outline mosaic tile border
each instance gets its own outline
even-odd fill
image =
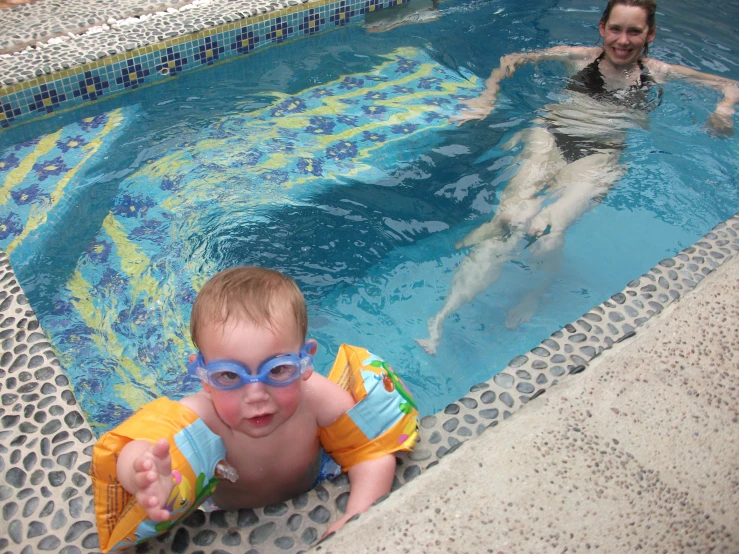
[[[89,50],[76,45],[67,52],[54,52],[54,62],[18,60],[5,72],[0,89],[0,128],[6,128],[121,93],[158,82],[167,78],[229,60],[261,48],[362,21],[364,14],[403,3],[410,0],[319,0],[301,4],[296,0],[270,2],[252,1],[249,8],[208,18],[184,19],[182,26],[174,25],[170,31],[157,29],[154,35],[137,36],[134,30],[128,29],[117,38],[129,41],[106,49],[90,45]],[[179,21],[175,18],[166,22],[170,25]]]
[[[71,554],[97,550],[98,540],[93,517],[89,464],[94,435],[78,408],[71,388],[17,281],[4,252],[0,252],[0,385],[0,553],[50,551]],[[614,344],[633,337],[640,325],[691,290],[723,263],[739,252],[739,213],[714,228],[693,246],[659,263],[618,293],[551,335],[526,354],[515,357],[503,371],[484,383],[473,386],[468,394],[439,413],[421,418],[421,441],[414,452],[399,456],[393,490],[397,489],[488,428],[498,425],[560,380],[583,372],[592,360]],[[137,552],[213,553],[234,552],[260,553],[303,552],[316,544],[329,524],[345,507],[348,496],[348,480],[344,476],[284,503],[255,510],[193,514],[176,530],[139,548]]]

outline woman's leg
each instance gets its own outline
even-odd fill
[[[434,354],[441,339],[443,324],[446,318],[493,284],[499,277],[503,266],[511,257],[532,218],[539,210],[544,199],[537,196],[552,178],[566,163],[557,147],[553,136],[543,128],[536,127],[518,133],[505,147],[512,148],[519,140],[524,140],[520,167],[503,192],[495,217],[466,236],[456,247],[473,246],[469,254],[462,262],[453,278],[450,291],[441,310],[428,321],[429,339],[415,339],[429,354]]]
[[[441,310],[428,321],[429,338],[425,339],[416,339],[426,352],[432,355],[436,353],[436,348],[441,340],[443,324],[446,318],[457,311],[461,306],[472,301],[477,295],[485,290],[497,280],[502,270],[504,263],[510,259],[516,241],[512,236],[503,241],[490,238],[476,245],[460,264],[452,280],[450,291]]]
[[[533,217],[538,213],[544,198],[538,195],[566,163],[551,133],[544,128],[534,127],[515,134],[513,138],[503,145],[503,149],[510,149],[523,139],[524,143],[520,157],[520,166],[501,194],[498,208],[493,219],[472,231],[456,245],[457,248],[468,247],[492,237],[502,238],[510,229],[526,228]]]
[[[573,222],[591,208],[595,202],[606,194],[616,180],[623,175],[624,169],[619,163],[620,152],[616,149],[612,152],[593,154],[567,165],[555,177],[555,194],[559,195],[554,202],[545,208],[532,220],[528,231],[530,235],[539,237],[529,250],[532,256],[531,262],[541,274],[539,284],[524,295],[520,302],[509,311],[506,321],[506,328],[513,329],[528,321],[538,309],[540,299],[561,267],[563,252],[565,232]],[[550,233],[542,235],[548,227]]]
[[[516,329],[522,324],[528,322],[538,310],[541,297],[549,288],[554,278],[560,271],[563,254],[563,242],[561,246],[554,245],[550,248],[538,253],[534,252],[529,261],[532,271],[536,273],[536,284],[528,290],[515,306],[509,309],[504,326],[510,330]]]
[[[532,247],[533,251],[540,251],[563,245],[565,232],[572,223],[592,207],[596,200],[603,198],[616,180],[624,174],[624,168],[619,164],[620,150],[614,150],[606,152],[593,154],[575,161],[563,167],[554,177],[556,200],[541,210],[532,220],[527,231],[532,236],[540,237]],[[551,229],[548,234],[544,235],[547,228]]]

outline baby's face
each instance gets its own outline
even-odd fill
[[[296,381],[286,386],[280,387],[259,383],[247,384],[237,389],[226,391],[217,389],[204,382],[203,387],[210,394],[219,416],[230,428],[254,438],[268,436],[276,429],[294,416],[300,404],[303,381],[309,377],[313,370],[308,370]],[[231,321],[225,325],[205,328],[199,340],[200,350],[207,363],[213,360],[233,360],[245,365],[255,373],[263,361],[282,354],[297,354],[304,343],[294,320],[282,325],[276,325],[274,330],[241,321]]]

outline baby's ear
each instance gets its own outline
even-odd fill
[[[316,340],[314,339],[307,339],[305,342],[305,348],[308,354],[312,355],[310,356],[315,356],[316,352],[317,352],[318,344]]]
[[[306,339],[304,349],[310,356],[315,356],[318,346],[318,342],[314,339]],[[301,376],[302,380],[306,380],[312,375],[313,371],[312,364]]]

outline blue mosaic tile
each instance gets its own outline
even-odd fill
[[[199,60],[201,65],[211,65],[221,57],[219,56],[225,52],[225,47],[221,45],[217,39],[209,37],[206,37],[194,55],[194,60]]]
[[[230,50],[235,50],[240,53],[245,53],[254,49],[258,44],[260,40],[259,36],[254,31],[252,27],[242,27],[235,37],[235,41],[231,43]]]
[[[289,26],[285,18],[278,17],[270,27],[270,28],[266,35],[266,39],[276,43],[282,42],[287,39],[293,34],[294,30],[293,28]]]
[[[50,85],[46,84],[42,84],[38,87],[39,91],[38,93],[34,94],[32,102],[30,102],[28,106],[30,111],[44,111],[42,112],[50,113],[60,106],[60,103],[67,99],[66,94],[58,93],[53,83]]]
[[[338,26],[342,26],[348,24],[353,16],[355,15],[355,11],[351,7],[347,5],[345,1],[341,1],[338,6],[332,10],[332,14],[329,19],[333,23]]]
[[[363,14],[371,12],[376,11],[383,8],[383,0],[367,0],[364,4],[364,6],[360,9],[360,13]]]
[[[248,24],[249,18],[245,18],[243,26],[225,30],[223,26],[210,29],[210,36],[194,38],[190,41],[134,56],[126,60],[113,62],[103,67],[93,69],[89,65],[80,67],[79,74],[50,81],[37,87],[28,87],[0,96],[0,127],[6,128],[28,119],[33,119],[62,108],[67,108],[154,82],[161,75],[175,75],[251,52],[256,49],[300,36],[311,35],[334,27],[361,22],[365,13],[404,3],[410,0],[342,0],[315,7],[308,7],[262,21]]]
[[[5,127],[9,127],[14,120],[22,114],[20,107],[15,107],[9,102],[4,102],[0,104],[0,126]]]
[[[299,23],[298,28],[303,34],[313,34],[319,31],[326,23],[325,19],[316,9],[309,9],[307,14],[303,15],[302,22]]]
[[[136,63],[135,59],[127,60],[126,65],[121,71],[120,76],[116,78],[116,82],[126,88],[130,88],[134,89],[144,82],[146,77],[149,76],[150,72],[148,68],[144,68],[141,63]]]
[[[109,81],[89,71],[80,76],[79,76],[76,84],[76,88],[72,93],[74,98],[80,98],[84,100],[93,101],[100,97],[104,94],[105,90],[109,89],[110,85]]]
[[[161,74],[165,69],[167,73],[171,75],[175,75],[184,71],[184,67],[188,62],[188,58],[178,51],[176,51],[171,47],[167,47],[165,53],[159,52],[159,63],[155,66],[155,70]]]

